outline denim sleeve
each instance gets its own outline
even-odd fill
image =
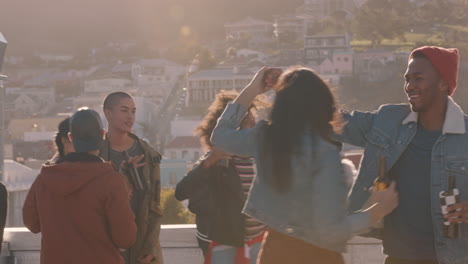
[[[349,191],[341,164],[339,153],[337,150],[327,146],[326,149],[321,148],[317,160],[319,168],[316,172],[316,183],[314,187],[314,191],[319,199],[315,206],[315,221],[317,225],[318,235],[321,242],[326,245],[332,245],[345,242],[353,236],[360,234],[368,230],[370,223],[370,218],[368,212],[356,212],[347,216],[347,195]]]
[[[247,112],[240,104],[233,103],[229,103],[224,112],[219,119],[217,124],[212,133],[211,140],[212,144],[231,154],[239,155],[254,156],[257,148],[257,131],[261,125],[262,122],[258,123],[255,127],[247,129],[238,129]]]
[[[366,139],[365,136],[371,128],[373,124],[377,111],[371,112],[365,112],[355,111],[349,112],[345,110],[341,110],[340,113],[343,123],[342,132],[333,135],[333,139],[342,142],[348,143],[356,146],[365,147],[366,143]]]

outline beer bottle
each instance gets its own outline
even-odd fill
[[[449,206],[460,202],[459,195],[459,191],[456,187],[456,180],[455,176],[451,175],[449,177],[449,184],[447,192],[442,191],[440,194],[442,208],[442,212],[445,216],[445,214],[450,213],[447,209]],[[443,227],[443,233],[445,237],[450,239],[457,238],[458,234],[458,223],[452,223],[444,220]]]
[[[385,156],[381,155],[379,159],[378,176],[376,180],[374,182],[374,188],[379,191],[383,191],[389,188],[391,181],[389,174],[387,172],[387,166]]]

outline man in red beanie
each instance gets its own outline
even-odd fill
[[[403,264],[468,263],[468,118],[451,97],[457,87],[458,62],[459,58],[458,50],[426,46],[414,50],[410,55],[405,76],[404,90],[410,104],[384,105],[374,112],[342,112],[344,123],[342,134],[336,136],[338,140],[365,148],[358,176],[349,199],[350,211],[360,210],[369,198],[369,189],[373,187],[378,171],[379,157],[384,156],[387,163],[387,174],[396,182],[399,195],[399,206],[391,213],[385,217],[383,228],[371,229],[369,235],[383,240],[384,252],[387,256],[385,264]],[[449,214],[442,214],[440,193],[449,190],[449,178],[455,179],[461,201],[448,208]],[[454,232],[455,237],[449,237],[444,234],[444,222],[458,223],[458,231]]]

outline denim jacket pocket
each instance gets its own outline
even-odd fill
[[[461,158],[453,158],[448,157],[447,160],[446,164],[446,168],[449,172],[463,175],[463,174],[468,175],[468,157],[465,158],[467,159]]]
[[[366,136],[366,138],[369,143],[378,147],[381,149],[386,150],[390,147],[391,143],[391,141],[390,137],[380,130],[374,127]]]

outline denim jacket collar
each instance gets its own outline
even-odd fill
[[[450,133],[455,134],[466,134],[464,113],[458,104],[455,103],[452,97],[448,97],[447,110],[442,132],[444,134]],[[402,122],[403,125],[413,122],[417,122],[418,118],[418,114],[415,112],[411,112]]]

